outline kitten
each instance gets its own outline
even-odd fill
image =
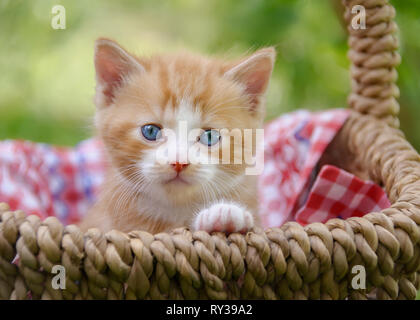
[[[82,230],[95,227],[105,231],[115,229],[127,232],[134,230],[143,230],[153,233],[168,231],[175,227],[188,226],[196,230],[231,232],[244,232],[259,224],[256,183],[256,176],[245,174],[246,163],[236,164],[232,161],[240,157],[233,150],[247,151],[242,138],[238,143],[221,129],[256,129],[262,127],[264,116],[264,96],[274,64],[275,52],[273,48],[262,49],[247,57],[233,62],[207,58],[187,53],[136,58],[111,40],[98,39],[95,48],[95,63],[97,83],[95,101],[97,108],[95,123],[98,135],[103,142],[108,163],[105,180],[97,202],[81,223]],[[221,161],[223,152],[227,152],[232,164],[193,163],[184,157],[190,147],[198,152],[198,159],[209,156],[211,160]],[[185,126],[192,132],[196,129],[192,140],[184,144],[177,138],[168,144],[169,129],[178,136]],[[166,142],[167,164],[157,160],[156,154]],[[224,138],[228,143],[223,144]]]

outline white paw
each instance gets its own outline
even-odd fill
[[[194,230],[201,230],[209,232],[217,231],[222,232],[231,233],[236,232],[245,233],[254,226],[254,220],[252,214],[235,204],[229,203],[219,203],[213,205],[209,208],[200,211],[194,220],[192,226]]]

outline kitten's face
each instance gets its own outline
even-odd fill
[[[163,200],[176,205],[215,201],[232,190],[244,174],[246,163],[234,163],[235,153],[253,145],[244,145],[243,139],[235,141],[225,131],[261,128],[264,115],[262,96],[267,86],[274,59],[274,49],[262,49],[251,57],[235,63],[213,60],[188,54],[181,54],[140,59],[133,57],[109,40],[98,40],[95,61],[98,82],[96,100],[98,109],[95,120],[98,131],[104,143],[116,175],[115,179],[125,187],[159,201]],[[222,164],[222,156],[230,159],[230,164]],[[236,156],[243,160],[243,153]],[[195,155],[194,162],[190,156]]]

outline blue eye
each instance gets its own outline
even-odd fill
[[[205,130],[201,135],[199,139],[201,143],[207,146],[211,146],[216,144],[220,139],[220,133],[218,132],[219,131],[207,129],[209,130]]]
[[[144,137],[148,140],[153,141],[157,140],[159,133],[161,130],[162,129],[158,126],[153,124],[148,124],[141,127],[141,131]]]

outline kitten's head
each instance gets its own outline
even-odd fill
[[[264,116],[264,96],[276,56],[273,48],[262,49],[247,57],[234,62],[207,58],[187,53],[136,58],[111,40],[100,39],[96,41],[95,62],[97,80],[96,97],[97,112],[95,120],[98,133],[103,141],[115,173],[131,186],[133,192],[138,192],[158,201],[166,201],[173,204],[201,203],[216,200],[231,192],[244,174],[246,164],[243,160],[246,149],[251,147],[240,137],[236,140],[228,135],[242,134],[244,129],[261,128]],[[213,164],[222,161],[231,163]]]

